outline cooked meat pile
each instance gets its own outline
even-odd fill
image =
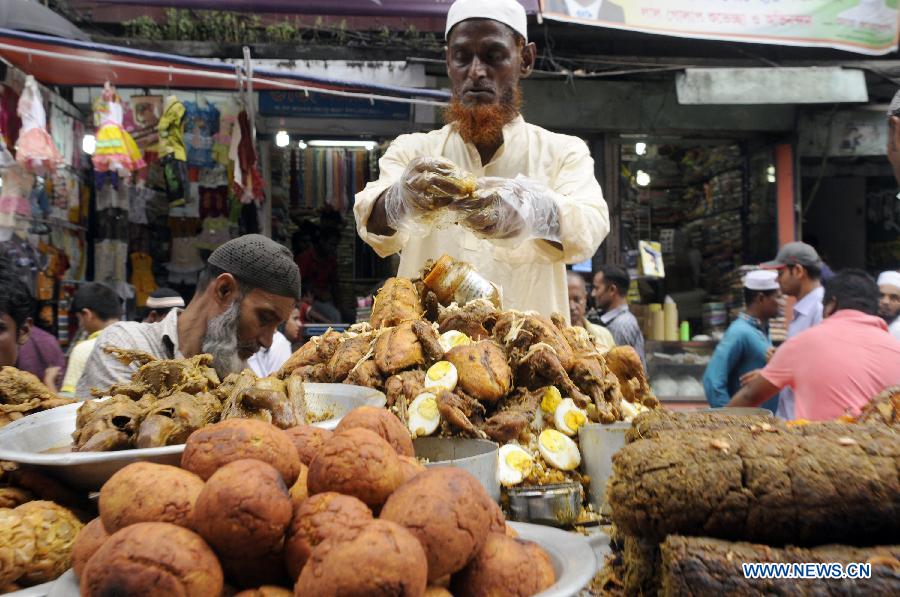
[[[94,389],[93,394],[108,399],[87,401],[79,408],[73,440],[73,450],[78,451],[105,451],[182,444],[193,431],[218,421],[233,418],[259,419],[285,429],[307,422],[307,411],[302,381],[298,378],[286,382],[274,377],[259,378],[249,370],[229,376],[220,383],[215,370],[210,367],[211,355],[198,355],[190,359],[170,360],[157,359],[145,353],[106,347],[107,351],[126,363],[136,363],[140,365],[128,384],[117,384],[105,391]]]
[[[54,394],[34,375],[26,371],[22,371],[14,367],[6,366],[0,369],[0,427],[33,413],[72,403],[72,399],[60,397]]]
[[[866,586],[868,594],[898,594],[900,587],[897,538],[900,534],[900,434],[886,424],[814,423],[793,427],[774,422],[768,417],[732,417],[717,415],[652,412],[637,416],[627,437],[628,442],[613,458],[613,472],[606,491],[620,551],[613,565],[626,594],[696,595],[701,594],[861,594],[849,584],[792,583],[745,579],[739,567],[741,562],[871,562],[878,588]]]

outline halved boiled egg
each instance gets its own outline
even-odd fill
[[[467,345],[473,343],[470,337],[464,333],[456,330],[449,330],[440,335],[439,339],[439,343],[441,346],[445,353],[450,351],[454,347],[462,345]]]
[[[552,416],[563,399],[560,392],[555,386],[549,386],[544,389],[541,404],[541,409],[546,413]]]
[[[438,392],[441,390],[454,391],[458,382],[458,372],[455,366],[449,361],[438,361],[427,370],[424,381],[424,388],[433,392]]]
[[[538,443],[539,452],[548,464],[560,470],[566,471],[573,470],[579,466],[581,461],[581,456],[578,447],[573,440],[557,430],[551,429],[546,429],[539,434]]]
[[[623,415],[623,420],[627,422],[631,421],[634,417],[641,413],[649,410],[647,407],[640,403],[632,403],[625,400],[620,400],[620,409]]]
[[[587,422],[587,412],[576,406],[572,398],[566,398],[561,401],[555,411],[554,416],[554,422],[556,429],[568,436],[573,436],[578,433],[578,429]]]
[[[506,444],[499,448],[499,460],[498,475],[501,484],[508,487],[520,484],[530,473],[532,469],[534,460],[530,453],[520,446],[516,444]]]
[[[413,437],[421,437],[428,436],[434,433],[441,421],[441,417],[438,409],[436,396],[433,393],[427,392],[418,395],[409,406],[407,411],[408,419],[408,426]]]

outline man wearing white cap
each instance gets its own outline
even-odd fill
[[[768,321],[778,315],[780,291],[776,271],[756,270],[748,273],[743,279],[743,289],[745,309],[729,327],[715,351],[706,369],[703,380],[706,396],[710,406],[716,408],[725,406],[741,387],[741,376],[766,365],[767,353],[772,344],[768,335]],[[778,400],[777,396],[761,406],[774,412],[777,408]]]
[[[879,305],[879,313],[889,326],[889,332],[900,341],[900,272],[896,271],[886,271],[881,274],[878,279],[878,284],[880,296]]]
[[[569,315],[565,264],[589,259],[610,230],[608,210],[594,172],[594,164],[585,143],[577,138],[553,133],[525,122],[520,113],[519,80],[532,74],[537,48],[527,41],[527,21],[524,9],[516,0],[458,0],[450,7],[446,27],[446,60],[453,98],[445,114],[448,124],[439,130],[397,137],[380,162],[380,177],[357,195],[354,209],[359,235],[382,256],[401,252],[398,276],[416,278],[427,260],[446,254],[474,265],[482,275],[501,286],[505,308]]]

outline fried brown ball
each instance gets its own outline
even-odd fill
[[[491,518],[490,531],[493,532],[505,533],[507,528],[505,517],[502,510],[498,504],[491,499],[491,504],[489,507],[489,511]]]
[[[322,445],[332,437],[334,432],[311,425],[301,425],[284,430],[296,447],[301,462],[308,466],[318,452]]]
[[[464,567],[481,548],[489,532],[492,521],[491,499],[476,478],[462,469],[450,467],[437,467],[428,469],[400,487],[389,497],[382,510],[380,518],[393,521],[404,526],[412,532],[422,544],[428,559],[428,575],[430,582],[456,572]]]
[[[222,556],[228,558],[248,558],[261,557],[281,550],[285,533],[292,517],[292,505],[289,493],[278,471],[268,464],[259,460],[243,459],[226,464],[210,477],[195,503],[193,528]]]
[[[310,466],[308,481],[309,494],[313,495],[328,491],[333,491],[356,497],[374,510],[379,509],[388,497],[404,481],[399,458],[393,448],[377,434],[367,429],[353,428],[335,434],[322,448]]]
[[[404,456],[399,456],[404,482],[408,481],[420,473],[425,471],[426,467],[422,464],[414,457]]]
[[[217,469],[236,460],[250,458],[266,462],[278,470],[287,486],[291,486],[298,476],[300,460],[293,443],[284,431],[264,421],[252,419],[230,419],[196,430],[188,437],[182,457],[181,467],[198,475],[204,480],[208,480]]]
[[[99,500],[99,513],[105,527],[110,534],[136,522],[167,522],[190,528],[194,504],[204,485],[203,480],[193,473],[177,467],[146,462],[136,462],[121,469],[111,476],[101,488]]]
[[[249,589],[267,584],[286,586],[291,586],[291,581],[286,570],[283,553],[280,551],[260,557],[249,558],[245,557],[233,558],[220,557],[220,562],[227,580],[238,588]]]
[[[148,522],[133,524],[111,535],[89,561],[83,571],[80,584],[82,596],[89,597],[111,595],[139,595],[147,597],[167,597],[173,595],[188,597],[206,597],[220,594],[223,589],[223,575],[221,567],[213,551],[200,536],[185,528],[168,523]]]
[[[429,585],[426,590],[424,597],[454,597],[448,590],[444,588],[439,586]]]
[[[300,470],[296,482],[290,487],[289,492],[292,501],[295,505],[299,504],[309,497],[308,484],[308,466],[302,463],[300,465]]]
[[[414,456],[414,450],[410,433],[407,428],[396,415],[386,409],[368,406],[363,406],[354,409],[342,418],[335,431],[339,432],[353,428],[363,428],[375,432],[388,442],[400,456]]]
[[[26,490],[15,487],[0,487],[0,508],[14,508],[35,498],[32,493]]]
[[[32,526],[35,532],[35,550],[31,562],[26,566],[25,573],[17,582],[28,585],[48,582],[57,578],[70,567],[72,546],[79,532],[84,525],[71,511],[53,502],[40,500],[25,503],[14,510],[22,516],[24,522]]]
[[[294,515],[288,532],[284,551],[287,570],[292,579],[297,579],[315,547],[335,532],[339,532],[353,524],[363,523],[372,520],[372,513],[366,505],[356,498],[332,492],[325,492],[313,496],[294,507]]]
[[[282,587],[271,585],[265,585],[257,588],[245,590],[238,593],[233,597],[293,597],[293,592],[290,590]]]
[[[336,596],[340,595],[408,597],[419,597],[424,594],[427,582],[427,561],[421,544],[403,527],[392,522],[383,520],[373,520],[365,523],[352,525],[326,539],[315,548],[295,587],[295,596]]]
[[[9,508],[0,508],[0,587],[5,587],[13,583],[25,574],[26,569],[34,558],[36,547],[35,529],[31,524],[25,521],[21,513]]]
[[[499,594],[530,596],[545,590],[555,583],[555,573],[551,560],[545,551],[536,544],[497,533],[491,533],[473,560],[462,570],[453,577],[450,588],[453,595],[457,597],[488,597]]]
[[[110,536],[106,530],[101,519],[97,517],[85,525],[78,534],[72,547],[72,567],[77,578],[81,578],[82,573],[89,560]]]

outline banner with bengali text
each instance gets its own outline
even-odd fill
[[[542,16],[547,19],[650,33],[692,38],[800,46],[820,46],[873,55],[887,54],[898,49],[898,0],[548,0],[541,0]]]

